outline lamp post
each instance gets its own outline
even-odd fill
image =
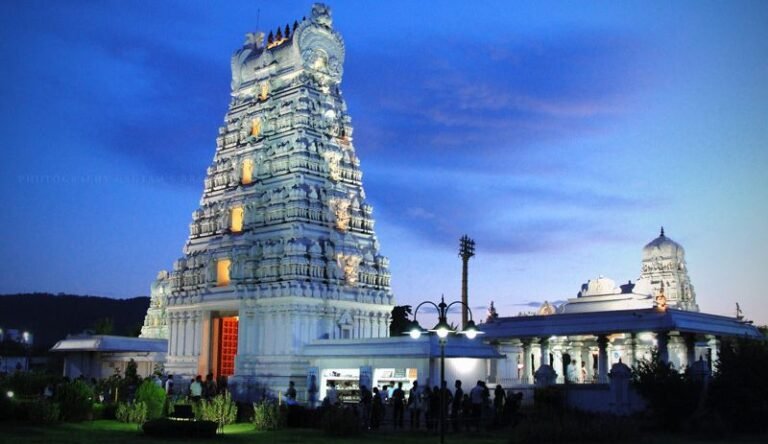
[[[426,304],[431,305],[436,308],[438,315],[438,323],[429,332],[435,333],[438,337],[440,348],[440,415],[439,419],[440,423],[440,443],[443,444],[445,436],[445,409],[446,411],[445,393],[448,388],[443,386],[445,379],[445,346],[447,338],[450,334],[464,334],[468,339],[473,339],[479,334],[483,334],[477,328],[472,318],[472,313],[467,304],[462,301],[455,301],[447,305],[441,295],[441,301],[438,305],[431,301],[425,301],[420,303],[414,311],[414,317],[408,332],[412,339],[418,339],[425,331],[419,324],[416,318],[420,307]],[[457,304],[461,304],[469,313],[470,318],[462,331],[453,330],[447,320],[447,314],[451,306]]]

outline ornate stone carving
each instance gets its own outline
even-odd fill
[[[358,268],[362,258],[356,255],[347,255],[340,253],[336,256],[338,266],[343,270],[344,279],[347,285],[352,286],[356,285],[358,281]]]
[[[335,228],[342,232],[346,232],[349,228],[349,224],[351,217],[349,211],[351,201],[349,199],[341,198],[331,198],[329,201],[330,206],[335,218]]]
[[[333,151],[326,151],[323,155],[326,161],[329,172],[329,177],[335,182],[341,181],[342,174],[342,170],[340,165],[340,161],[342,157],[341,153]]]

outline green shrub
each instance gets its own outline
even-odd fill
[[[29,421],[36,423],[48,424],[58,422],[60,415],[60,411],[59,404],[57,403],[44,400],[37,400],[26,403],[25,407],[27,412],[27,417]]]
[[[146,408],[146,413],[147,419],[155,419],[162,416],[166,398],[166,394],[164,389],[156,384],[151,379],[147,379],[138,387],[135,397],[135,402],[141,402],[145,404]]]
[[[176,421],[165,418],[161,418],[155,420],[149,421],[143,424],[142,428],[145,434],[153,437],[174,438],[212,438],[216,437],[218,425],[212,421]]]
[[[203,401],[199,404],[201,420],[216,422],[221,430],[225,425],[234,423],[237,417],[237,404],[233,401],[230,392],[226,392],[216,396],[212,399],[208,401]]]
[[[342,406],[334,406],[327,408],[323,415],[322,422],[323,429],[328,435],[339,437],[344,437],[355,436],[359,434],[361,430],[360,425],[360,421],[354,409]]]
[[[121,422],[137,424],[143,424],[147,419],[147,408],[145,402],[138,401],[131,403],[119,403],[117,407],[115,415],[117,420]]]
[[[282,425],[280,411],[278,406],[276,403],[269,401],[261,401],[263,402],[253,404],[254,413],[253,422],[256,430],[261,431],[269,431],[281,429]]]
[[[116,412],[117,404],[110,402],[103,403],[94,403],[93,408],[93,420],[112,420],[116,419]]]
[[[91,416],[93,403],[93,393],[91,388],[86,383],[76,380],[71,382],[59,385],[56,391],[55,401],[60,404],[61,420],[74,422],[86,420]]]

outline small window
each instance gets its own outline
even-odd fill
[[[231,262],[230,259],[218,259],[217,262],[217,286],[221,287],[229,285],[230,281],[230,266]]]
[[[241,183],[244,185],[252,183],[253,179],[253,171],[254,169],[253,160],[249,159],[245,159],[242,164],[242,172]]]
[[[243,207],[236,207],[231,209],[230,231],[237,233],[241,232],[243,228],[243,220],[244,212]]]

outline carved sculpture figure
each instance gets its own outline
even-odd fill
[[[342,270],[344,275],[344,279],[347,285],[354,286],[358,281],[358,268],[362,258],[356,255],[347,255],[340,253],[337,256],[337,261],[339,266]]]
[[[343,154],[333,151],[326,151],[323,155],[327,163],[328,168],[329,172],[329,176],[334,182],[338,182],[341,178],[341,172],[340,161]]]
[[[335,228],[341,232],[345,232],[349,229],[349,225],[351,217],[349,211],[350,203],[351,203],[349,199],[339,198],[330,198],[329,204],[335,217]]]

